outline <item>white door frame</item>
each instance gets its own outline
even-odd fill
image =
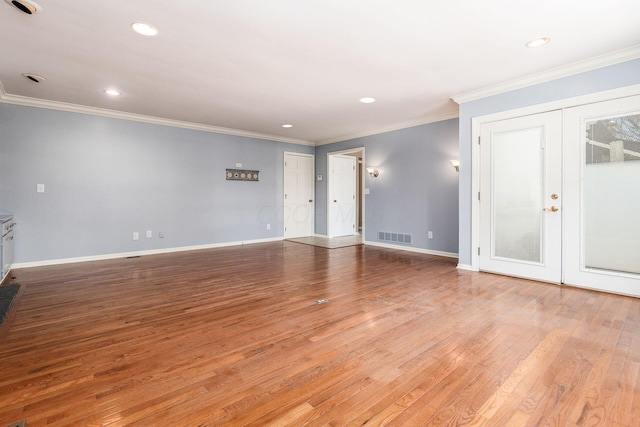
[[[287,235],[286,234],[285,230],[285,208],[286,200],[283,198],[286,197],[286,188],[284,168],[286,167],[285,164],[288,155],[292,155],[304,157],[309,157],[312,161],[311,181],[312,195],[311,209],[310,210],[312,218],[311,217],[312,228],[311,235],[315,235],[315,205],[316,201],[315,194],[315,155],[313,154],[302,153],[285,151],[283,154],[283,194],[282,217],[282,224],[283,236]]]
[[[364,196],[366,164],[365,159],[365,147],[355,147],[357,148],[348,149],[327,153],[327,171],[326,176],[327,178],[326,195],[327,204],[326,209],[326,236],[331,236],[329,228],[330,224],[329,217],[330,208],[329,197],[330,191],[329,191],[331,183],[329,170],[330,158],[331,156],[361,153],[363,167],[362,168],[360,180],[361,192],[362,196],[359,202],[359,209],[361,209],[362,215],[362,229],[361,234],[364,240],[366,219],[365,212],[365,198]],[[356,165],[358,163],[356,157]]]
[[[469,194],[471,201],[471,265],[458,265],[459,268],[474,271],[480,271],[480,258],[477,251],[480,246],[480,203],[477,198],[480,190],[480,147],[478,143],[482,124],[500,120],[508,119],[562,109],[636,95],[640,95],[640,84],[609,90],[560,100],[481,116],[473,117],[471,121],[471,194]]]
[[[480,237],[480,205],[477,197],[480,187],[480,147],[478,143],[480,136],[481,125],[485,123],[561,109],[636,95],[640,95],[640,84],[560,100],[482,116],[472,117],[472,134],[471,175],[472,179],[470,196],[471,202],[471,266],[458,265],[459,268],[478,272],[480,263],[478,252]]]

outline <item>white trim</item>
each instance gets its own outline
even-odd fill
[[[56,265],[74,263],[106,260],[122,258],[161,254],[197,250],[218,248],[272,242],[285,240],[283,237],[278,237],[274,238],[270,238],[241,241],[217,243],[211,244],[190,246],[160,249],[109,254],[92,256],[69,258],[30,262],[16,263],[12,265],[12,269],[29,268],[35,267]]]
[[[326,139],[315,142],[315,146],[325,145],[359,138],[408,128],[458,118],[459,116],[458,110],[454,112],[450,112],[429,116],[423,119],[404,122],[378,129],[345,136]]]
[[[394,131],[451,119],[458,118],[458,110],[430,116],[417,120],[400,123],[377,129],[354,134],[317,141],[313,141],[297,139],[214,126],[190,122],[162,118],[81,105],[40,99],[8,94],[5,91],[0,80],[0,103],[4,103],[39,108],[51,109],[61,111],[77,113],[139,122],[201,131],[239,136],[307,146],[319,146]]]
[[[420,248],[411,247],[395,245],[369,241],[362,242],[366,245],[374,246],[383,248],[400,250],[424,254],[433,255],[451,258],[458,258],[458,254],[456,253],[432,250]]]
[[[479,211],[479,202],[476,196],[479,190],[480,180],[480,146],[477,142],[480,135],[480,128],[482,124],[550,111],[563,109],[620,98],[640,95],[640,84],[628,86],[564,99],[486,115],[472,118],[471,141],[472,148],[471,161],[472,175],[471,196],[472,200],[471,207],[471,263],[472,271],[480,271],[479,264],[479,257],[476,250],[479,245],[480,222]]]
[[[162,118],[118,111],[69,103],[39,99],[14,95],[6,94],[0,85],[0,102],[10,104],[63,111],[139,122],[194,130],[213,133],[225,134],[244,137],[309,146],[314,146],[314,142],[310,141],[257,133],[235,129],[214,126],[190,122]]]
[[[461,104],[472,101],[539,84],[566,77],[640,58],[640,45],[635,46],[588,59],[552,69],[547,71],[526,76],[491,86],[457,95],[450,98],[456,103]]]
[[[326,186],[326,197],[327,201],[326,212],[326,227],[327,233],[324,237],[331,238],[329,233],[330,205],[329,201],[330,171],[330,157],[338,155],[347,155],[359,153],[362,153],[362,168],[360,180],[362,197],[359,201],[362,214],[362,230],[356,230],[356,233],[364,236],[366,224],[365,197],[366,164],[365,147],[361,146],[327,153]],[[356,167],[358,163],[358,159],[356,156]],[[356,175],[357,173],[357,166],[356,168]]]
[[[461,263],[457,264],[456,268],[460,270],[467,271],[471,271],[473,272],[477,270],[473,270],[472,266],[468,264],[459,264]]]

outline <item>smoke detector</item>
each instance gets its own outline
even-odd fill
[[[42,11],[42,7],[35,2],[31,0],[5,0],[5,2],[13,6],[17,9],[26,14],[31,15]]]

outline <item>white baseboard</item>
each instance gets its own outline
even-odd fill
[[[457,267],[457,269],[461,270],[470,271],[478,271],[474,269],[473,268],[471,265],[467,264],[458,264]]]
[[[217,248],[252,244],[278,241],[282,241],[284,237],[271,238],[231,242],[227,242],[193,246],[169,248],[130,252],[71,258],[48,260],[31,262],[15,263],[12,265],[12,269],[28,268],[72,263],[96,261],[130,257],[160,254],[176,252]]]
[[[271,242],[280,241],[284,240],[284,237],[270,238],[243,241],[227,242],[193,246],[179,247],[120,253],[98,255],[92,256],[58,259],[19,263],[12,264],[12,269],[29,268],[73,263],[97,261],[121,258],[169,253],[235,246]],[[376,246],[385,248],[432,255],[454,258],[458,258],[458,254],[454,253],[395,245],[381,243],[368,241],[364,241],[364,245]],[[470,266],[458,264],[457,268],[467,270],[473,271]],[[317,235],[323,237],[327,236]]]
[[[366,245],[381,247],[390,249],[394,249],[425,254],[434,255],[452,258],[458,258],[458,254],[456,253],[432,250],[427,249],[410,247],[397,245],[387,244],[377,242],[367,241],[362,242]]]

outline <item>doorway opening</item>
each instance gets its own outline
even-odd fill
[[[365,218],[364,191],[365,151],[364,147],[357,148],[328,153],[327,166],[327,237],[332,238],[346,236],[364,236]]]

